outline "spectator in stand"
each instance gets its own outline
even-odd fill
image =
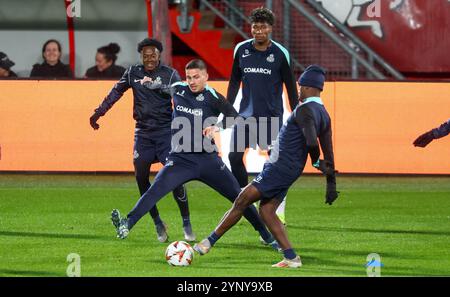
[[[60,60],[62,52],[61,51],[61,44],[57,40],[51,39],[46,41],[42,49],[42,54],[44,61],[42,64],[34,64],[31,72],[30,77],[49,78],[73,78],[73,73],[69,65],[63,64]]]
[[[121,49],[117,43],[110,43],[109,45],[103,46],[97,49],[97,52],[95,58],[95,66],[91,67],[86,71],[85,78],[111,79],[120,79],[125,71],[126,70],[124,67],[116,65],[117,55]]]
[[[17,77],[17,74],[13,72],[13,71],[9,69],[16,64],[7,57],[6,53],[0,52],[0,79],[2,78],[6,78]]]

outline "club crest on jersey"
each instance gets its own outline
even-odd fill
[[[276,60],[275,59],[273,54],[270,54],[267,58],[266,60],[271,63],[272,63]]]
[[[263,178],[261,175],[258,175],[254,180],[255,182],[260,183]]]
[[[144,78],[142,79],[134,79],[134,82],[140,82],[141,85],[146,84],[148,84],[152,90],[153,89],[154,89],[161,86],[162,85],[162,81],[160,76],[158,76],[154,79],[150,78],[152,77],[144,76]]]
[[[155,80],[153,80],[153,84],[156,85],[162,85],[162,81],[160,76],[157,76]]]
[[[196,100],[202,102],[200,101],[204,101],[204,97],[203,94],[199,94],[196,98]]]
[[[242,58],[245,58],[251,55],[248,49],[245,49],[243,55],[242,53]]]

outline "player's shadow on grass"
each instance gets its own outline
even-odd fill
[[[344,258],[343,261],[339,261],[330,259],[325,257],[319,257],[313,256],[306,254],[302,254],[302,261],[304,265],[303,269],[307,268],[311,272],[317,272],[318,274],[322,274],[325,272],[329,272],[331,277],[336,273],[340,274],[356,276],[367,276],[365,263],[353,263],[343,262],[348,260]],[[443,275],[443,272],[438,270],[423,270],[423,269],[419,272],[413,270],[407,267],[391,266],[386,266],[381,270],[385,275],[408,276],[418,276],[425,273],[428,275]],[[339,259],[339,255],[335,258]]]
[[[220,248],[231,248],[243,250],[247,250],[251,251],[260,250],[275,251],[271,246],[260,243],[258,239],[256,239],[254,244],[244,243],[220,243]]]
[[[82,234],[75,234],[53,233],[47,233],[33,232],[11,231],[0,231],[0,236],[24,237],[37,237],[44,238],[67,239],[78,239],[101,240],[106,240],[110,241],[112,237],[94,235]]]
[[[318,257],[307,254],[301,254],[302,260],[302,261],[305,265],[307,263],[312,266],[315,265],[320,265],[320,266],[324,265],[328,267],[344,267],[352,269],[356,269],[353,271],[357,272],[362,268],[360,267],[364,267],[364,263],[353,263],[345,262],[346,259],[343,259],[344,261],[331,260],[330,258],[322,257]],[[335,257],[335,259],[339,259],[339,257]]]
[[[442,231],[420,230],[410,230],[388,229],[379,229],[357,228],[350,228],[346,227],[342,228],[330,227],[325,227],[305,226],[291,225],[287,228],[303,230],[324,231],[341,232],[339,231],[350,232],[373,233],[379,233],[400,234],[423,235],[431,235],[446,236],[450,236],[450,231]]]
[[[364,258],[367,257],[368,253],[367,251],[361,251],[342,249],[330,249],[316,248],[304,247],[299,250],[303,253],[308,253],[315,254],[313,253],[322,254],[326,254],[342,256],[356,256]],[[390,252],[379,251],[379,253],[383,255],[383,257],[397,258],[406,259],[416,259],[416,257],[401,254],[397,254]]]
[[[449,272],[448,271],[436,270],[425,270],[421,268],[421,269],[417,271],[411,268],[389,267],[388,271],[384,273],[385,276],[407,276],[426,277],[449,276]],[[382,271],[382,275],[383,277],[383,269]]]
[[[4,274],[8,275],[17,276],[43,276],[41,277],[50,276],[64,276],[62,275],[54,272],[44,271],[40,271],[22,270],[4,269],[0,269],[0,275]]]

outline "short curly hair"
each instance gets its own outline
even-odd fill
[[[250,17],[250,22],[253,23],[267,23],[272,26],[274,26],[273,25],[275,21],[275,17],[273,13],[270,9],[263,7],[258,7],[251,12]]]
[[[145,39],[141,41],[138,45],[137,50],[140,53],[143,49],[144,47],[148,46],[152,46],[159,50],[160,54],[163,50],[163,47],[161,42],[159,40],[152,38],[145,38]]]

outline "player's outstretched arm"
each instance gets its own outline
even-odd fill
[[[129,78],[130,70],[131,72],[131,67],[125,71],[122,77],[114,86],[111,90],[109,94],[105,97],[103,101],[99,106],[99,107],[95,109],[93,114],[90,118],[90,124],[93,129],[96,130],[100,127],[97,122],[100,117],[106,114],[107,111],[122,97],[124,92],[130,88]]]
[[[414,146],[423,148],[427,146],[430,142],[434,140],[434,138],[433,131],[431,130],[427,132],[422,134],[418,137],[417,137],[413,143]]]
[[[435,139],[438,139],[447,135],[450,134],[450,118],[449,120],[438,127],[422,134],[413,142],[413,145],[417,147],[425,147],[431,142]]]
[[[294,74],[293,69],[290,65],[292,65],[292,61],[289,62],[284,58],[281,67],[281,71],[282,79],[286,87],[286,88],[288,95],[289,102],[291,110],[292,111],[294,110],[298,103],[298,94],[297,85]]]
[[[305,136],[308,153],[311,159],[311,162],[314,168],[316,163],[318,165],[320,154],[319,143],[317,139],[317,133],[315,127],[314,120],[314,116],[311,110],[306,106],[296,110],[295,119],[297,123],[302,129],[303,135]]]
[[[227,98],[226,96],[227,101],[231,103],[231,105],[233,105],[236,99],[237,94],[238,94],[241,82],[242,77],[241,72],[239,66],[239,60],[238,55],[235,55],[234,61],[233,62],[232,71],[228,86],[227,93]]]
[[[219,93],[217,93],[218,97],[218,100],[214,102],[216,103],[215,107],[219,112],[223,114],[223,118],[222,122],[218,123],[217,124],[218,127],[223,127],[221,128],[225,129],[229,128],[235,124],[235,119],[240,116],[233,106],[232,103],[227,100]]]
[[[220,128],[226,129],[234,125],[237,117],[239,117],[238,113],[230,102],[226,100],[224,96],[217,92],[215,92],[216,96],[217,96],[217,100],[213,101],[212,100],[214,109],[216,109],[218,113],[223,113],[223,120],[210,127],[206,127],[203,131],[203,135],[211,139],[213,138],[214,134],[220,130]]]
[[[332,145],[331,130],[331,126],[320,138],[320,145],[324,154],[325,160],[320,160],[320,154],[319,143],[317,139],[317,133],[314,124],[314,116],[310,109],[306,106],[296,110],[296,121],[300,124],[307,143],[308,152],[311,158],[312,165],[323,173],[326,177],[327,183],[326,188],[325,203],[331,205],[337,198],[339,193],[336,189],[336,171],[334,167],[334,161]]]
[[[319,138],[320,142],[320,146],[322,150],[324,156],[323,165],[324,168],[320,169],[326,176],[327,184],[326,188],[326,192],[325,203],[331,205],[339,197],[339,193],[336,189],[336,176],[337,170],[335,170],[334,160],[334,156],[332,138],[332,133],[331,124],[329,124],[328,129],[321,133]]]
[[[433,129],[433,134],[434,132],[435,139],[441,138],[450,134],[450,118],[448,121],[444,123],[439,127],[435,129]]]

